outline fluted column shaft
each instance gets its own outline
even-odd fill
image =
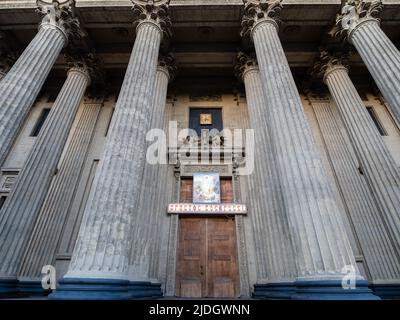
[[[293,250],[288,229],[288,222],[284,211],[282,195],[279,181],[276,171],[276,167],[274,147],[271,141],[270,132],[270,122],[265,109],[266,105],[258,67],[248,67],[244,72],[243,76],[249,113],[250,127],[255,130],[255,139],[254,158],[255,166],[254,171],[248,180],[250,197],[251,216],[253,227],[254,242],[256,251],[258,282],[272,282],[293,281],[295,277],[295,262],[293,258]]]
[[[0,213],[0,254],[2,258],[0,262],[0,275],[5,276],[15,275],[19,268],[23,252],[31,234],[34,224],[44,200],[61,155],[77,111],[90,79],[86,70],[73,68],[68,72],[68,76],[33,147],[19,175],[15,184]]]
[[[149,122],[152,106],[157,60],[162,34],[158,25],[153,22],[146,21],[139,24],[137,28],[137,35],[110,127],[104,153],[95,176],[91,192],[88,199],[83,219],[69,268],[65,278],[91,278],[120,279],[124,280],[128,278],[129,253],[131,241],[131,224],[138,211],[140,189],[145,161],[146,145],[145,136],[149,126]]]
[[[65,34],[60,28],[56,28],[50,25],[42,24],[38,33],[0,83],[0,123],[0,165],[3,163],[25,118],[39,93],[49,73],[59,54],[67,41]]]
[[[356,265],[339,211],[337,206],[319,155],[312,137],[312,133],[306,118],[298,92],[281,44],[279,38],[275,21],[271,19],[264,19],[253,27],[252,33],[265,95],[265,100],[270,119],[271,133],[276,149],[277,167],[282,188],[285,208],[294,242],[299,277],[318,279],[335,278],[342,273],[342,268],[346,265]]]
[[[400,252],[400,216],[399,212],[400,204],[400,173],[383,140],[376,128],[356,90],[348,75],[347,69],[339,65],[327,69],[324,79],[334,99],[342,117],[354,147],[362,169],[373,193],[378,203],[383,218],[387,225],[388,231],[393,239],[397,252]]]
[[[156,237],[152,237],[152,248],[151,252],[152,256],[150,263],[149,278],[154,279],[158,281],[162,281],[163,272],[159,272],[165,267],[162,254],[168,250],[167,242],[164,241],[166,235],[166,229],[169,225],[170,221],[170,216],[167,215],[166,211],[167,205],[173,201],[172,197],[174,176],[168,163],[155,166],[158,168],[158,173],[155,181],[165,181],[166,185],[171,186],[166,190],[162,184],[157,185],[155,200],[157,204],[155,221],[157,225]],[[155,101],[154,105],[157,109],[162,111],[158,119],[152,119],[153,124],[152,127],[161,128],[167,136],[169,119],[167,109],[167,100],[168,85],[167,78],[170,82],[170,76],[168,72],[165,68],[159,67],[158,69],[157,76],[161,78],[156,81],[156,87],[160,88]],[[166,161],[168,161],[167,150],[165,150]]]
[[[164,286],[166,279],[167,261],[168,241],[171,220],[171,216],[166,214],[166,209],[169,203],[173,202],[174,183],[175,179],[173,172],[173,167],[167,164],[160,168],[160,172],[157,181],[165,181],[165,184],[159,184],[157,193],[159,204],[157,208],[158,215],[157,220],[157,230],[156,237],[153,237],[152,258],[150,262],[149,280],[154,280],[161,281]],[[166,190],[163,186],[169,186]]]
[[[400,273],[399,263],[397,251],[387,231],[386,224],[382,222],[380,211],[372,195],[365,177],[358,172],[359,161],[351,147],[351,143],[345,132],[336,106],[328,100],[312,100],[312,104],[327,150],[329,154],[342,195],[348,208],[351,223],[356,231],[368,269],[373,281],[390,280],[399,279]]]
[[[143,177],[143,182],[140,194],[139,209],[134,223],[132,233],[134,237],[132,241],[131,254],[131,268],[130,277],[134,280],[156,280],[158,276],[156,272],[152,272],[151,266],[157,258],[157,240],[160,235],[160,221],[166,213],[167,204],[165,196],[167,192],[162,182],[166,181],[167,164],[151,164],[146,161]],[[169,78],[169,74],[168,69],[158,66],[156,73],[154,88],[154,98],[152,105],[151,123],[150,128],[164,130],[164,119]]]
[[[172,223],[172,216],[167,214],[166,211],[167,205],[175,201],[175,189],[176,179],[174,175],[173,166],[168,163],[160,167],[160,174],[157,181],[165,181],[165,184],[159,184],[157,193],[160,200],[158,208],[159,215],[158,224],[158,232],[157,236],[153,238],[153,250],[152,250],[154,258],[151,259],[149,276],[150,280],[155,279],[160,282],[166,293],[167,268],[170,257],[168,256],[170,229]],[[164,103],[165,107],[162,127],[168,139],[168,133],[169,123],[173,106],[165,101]],[[165,186],[169,186],[166,189]]]
[[[379,21],[373,18],[369,18],[360,22],[349,34],[349,41],[355,46],[357,50],[387,102],[397,120],[400,121],[400,52],[381,29],[379,25]]]
[[[35,226],[25,251],[22,265],[19,274],[20,277],[32,279],[36,279],[40,276],[43,265],[54,265],[55,257],[57,248],[63,228],[67,219],[71,203],[75,194],[76,189],[92,138],[94,130],[102,104],[101,102],[89,102],[84,104],[83,109],[80,115],[70,138],[57,174],[52,181],[50,188],[35,224]]]

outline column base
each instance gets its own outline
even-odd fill
[[[128,286],[129,295],[130,294],[132,299],[156,299],[162,297],[163,295],[161,287],[161,284],[142,281],[131,281]]]
[[[254,284],[254,292],[252,293],[252,297],[258,299],[277,299],[286,300],[291,298],[295,292],[294,282],[276,282],[278,283]]]
[[[128,290],[129,281],[127,280],[101,279],[93,278],[65,278],[58,282],[56,291],[54,291],[48,296],[50,300],[129,300],[131,297]]]
[[[19,280],[18,285],[18,291],[20,295],[25,296],[45,296],[51,293],[53,291],[43,289],[42,284],[40,280]]]
[[[370,287],[373,291],[375,295],[379,296],[382,299],[387,300],[396,299],[400,299],[400,283],[386,283],[384,284],[371,284]]]
[[[0,278],[0,298],[13,298],[18,296],[18,280],[15,278]]]
[[[368,286],[368,281],[364,280],[356,280],[354,289],[346,289],[342,287],[342,280],[302,280],[294,282],[295,288],[295,293],[291,298],[295,300],[381,300],[378,296],[374,295],[372,291]]]

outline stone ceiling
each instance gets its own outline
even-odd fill
[[[179,78],[184,79],[188,77],[201,78],[226,78],[229,82],[233,81],[233,66],[237,50],[241,45],[239,34],[243,6],[240,0],[172,0],[170,9],[173,29],[172,47],[179,64]],[[135,37],[132,21],[130,0],[77,0],[76,12],[84,29],[88,34],[85,45],[94,48],[104,61],[104,65],[110,77],[122,78]],[[303,78],[317,54],[318,47],[327,40],[326,33],[335,21],[335,16],[341,6],[341,0],[285,0],[281,17],[283,22],[280,28],[280,37],[292,70],[297,78]],[[39,18],[35,11],[35,0],[0,0],[0,30],[7,35],[7,44],[19,50],[23,50],[36,33]],[[400,45],[400,0],[386,0],[382,18],[382,27],[389,37],[396,45]],[[356,55],[351,62],[352,76],[362,79],[367,72],[361,60]],[[64,62],[61,56],[52,73],[63,75]]]

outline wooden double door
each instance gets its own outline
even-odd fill
[[[222,217],[203,218],[181,217],[179,223],[179,235],[177,265],[177,296],[194,298],[209,297],[235,297],[239,296],[239,279],[237,261],[237,254],[235,228],[234,218]]]

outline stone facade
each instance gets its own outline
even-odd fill
[[[292,299],[371,299],[400,297],[400,100],[398,92],[400,1],[343,1],[175,0],[142,1],[136,0],[17,1],[0,0],[0,98],[3,102],[0,114],[0,296],[48,294],[41,284],[43,265],[54,265],[58,282],[49,299],[125,299],[176,295],[180,216],[167,214],[167,203],[181,202],[181,182],[199,172],[215,172],[231,182],[233,202],[248,204],[248,214],[234,216],[239,292],[241,297]],[[244,149],[224,153],[223,163],[198,163],[197,156],[189,155],[170,145],[161,154],[170,164],[148,164],[146,153],[151,143],[145,139],[149,129],[161,129],[170,141],[175,123],[178,131],[191,127],[191,112],[195,109],[221,109],[223,129],[254,129],[254,140],[252,144],[243,130]],[[341,285],[350,267],[356,288],[347,290]],[[255,167],[251,175],[242,174],[243,166]],[[208,159],[213,150],[207,150],[200,154]],[[179,136],[178,147],[185,142]]]

